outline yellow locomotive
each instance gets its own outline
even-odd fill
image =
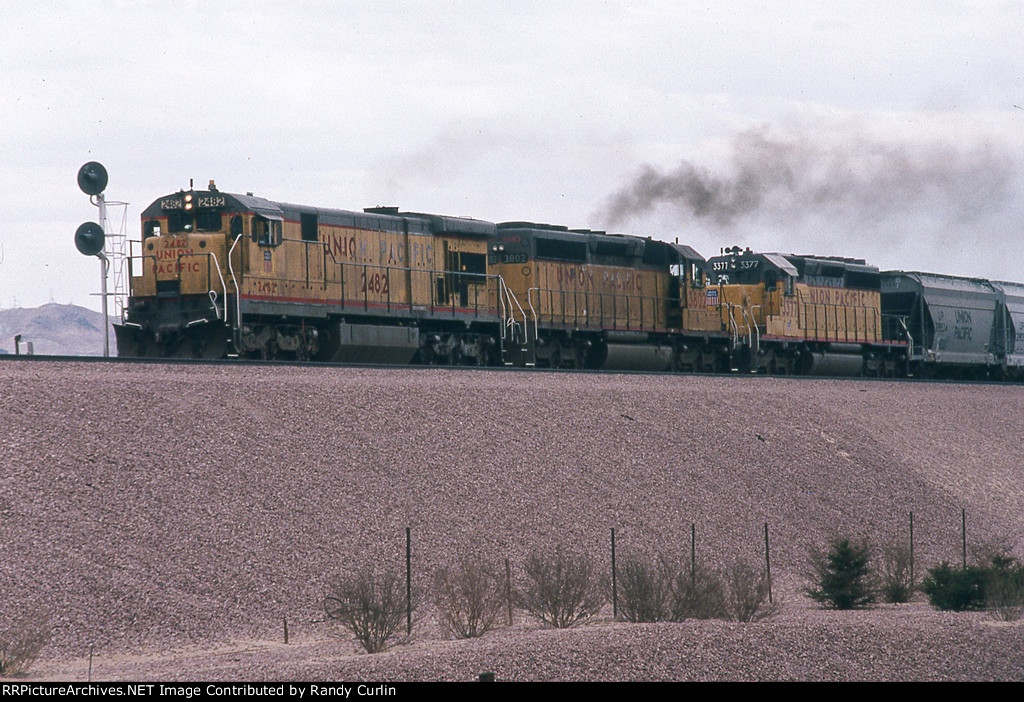
[[[732,367],[756,372],[840,375],[896,375],[905,361],[906,344],[900,340],[884,338],[881,298],[881,275],[878,269],[859,259],[755,252],[734,247],[708,260],[709,274],[719,292],[718,304],[722,320],[729,333]]]
[[[486,273],[487,246],[496,231],[493,224],[471,219],[399,212],[391,207],[357,212],[291,205],[254,196],[219,192],[212,180],[207,190],[188,189],[157,200],[143,212],[141,250],[131,255],[131,294],[123,322],[116,326],[119,355],[210,358],[234,355],[251,357],[401,363],[413,361],[486,364],[499,356],[503,297],[500,278]]]
[[[716,310],[706,308],[704,259],[690,247],[650,239],[526,222],[499,223],[488,263],[518,300],[525,301],[527,344],[520,347],[515,362],[552,367],[637,369],[651,370],[712,370],[725,352],[726,338]]]

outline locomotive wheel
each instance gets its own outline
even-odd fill
[[[701,373],[706,372],[706,368],[707,362],[703,351],[697,351],[694,358],[691,368],[691,372]]]

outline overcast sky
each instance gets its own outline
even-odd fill
[[[76,172],[85,161],[100,160],[110,172],[107,200],[125,201],[128,236],[138,238],[140,211],[160,196],[214,179],[220,189],[304,204],[351,209],[382,205],[492,220],[534,220],[687,242],[707,257],[734,243],[760,250],[862,257],[877,266],[1024,281],[1024,2],[599,2],[139,2],[6,3],[0,33],[0,308],[70,302],[99,310],[99,263],[74,249],[73,231],[98,213],[76,184]]]

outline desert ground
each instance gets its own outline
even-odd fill
[[[882,545],[906,540],[912,511],[916,569],[960,559],[962,511],[971,553],[1002,543],[1024,558],[1024,388],[994,385],[621,374],[59,362],[34,359],[0,361],[0,590],[3,625],[26,612],[47,623],[52,635],[27,679],[86,680],[106,680],[470,680],[490,670],[501,680],[1024,680],[1024,624],[995,622],[986,612],[938,613],[919,594],[911,603],[844,612],[823,609],[805,594],[808,552],[840,534]],[[772,581],[780,612],[768,620],[746,624],[707,619],[645,625],[613,621],[610,604],[591,622],[570,630],[548,630],[518,611],[513,624],[474,640],[446,640],[425,596],[412,642],[372,656],[325,620],[323,600],[333,578],[364,566],[404,570],[407,527],[411,531],[413,580],[418,592],[429,592],[434,572],[468,555],[496,563],[508,558],[517,579],[528,554],[560,546],[610,570],[609,535],[614,527],[619,556],[662,554],[688,560],[692,524],[700,563],[719,569],[738,559],[763,563],[765,523],[770,535]]]

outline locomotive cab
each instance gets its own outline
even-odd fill
[[[893,359],[884,347],[881,330],[880,274],[876,268],[859,259],[756,252],[733,246],[708,261],[713,281],[719,291],[720,310],[723,322],[731,332],[732,368],[757,372],[843,375],[886,374],[893,372]]]
[[[212,180],[207,190],[184,190],[156,201],[143,212],[141,242],[132,242],[133,250],[129,262],[132,294],[123,321],[115,326],[119,354],[129,356],[149,355],[214,358],[224,355],[229,341],[222,323],[228,313],[228,297],[235,293],[228,256],[234,239],[245,229],[242,219],[228,214],[232,204],[231,196],[219,192]]]

